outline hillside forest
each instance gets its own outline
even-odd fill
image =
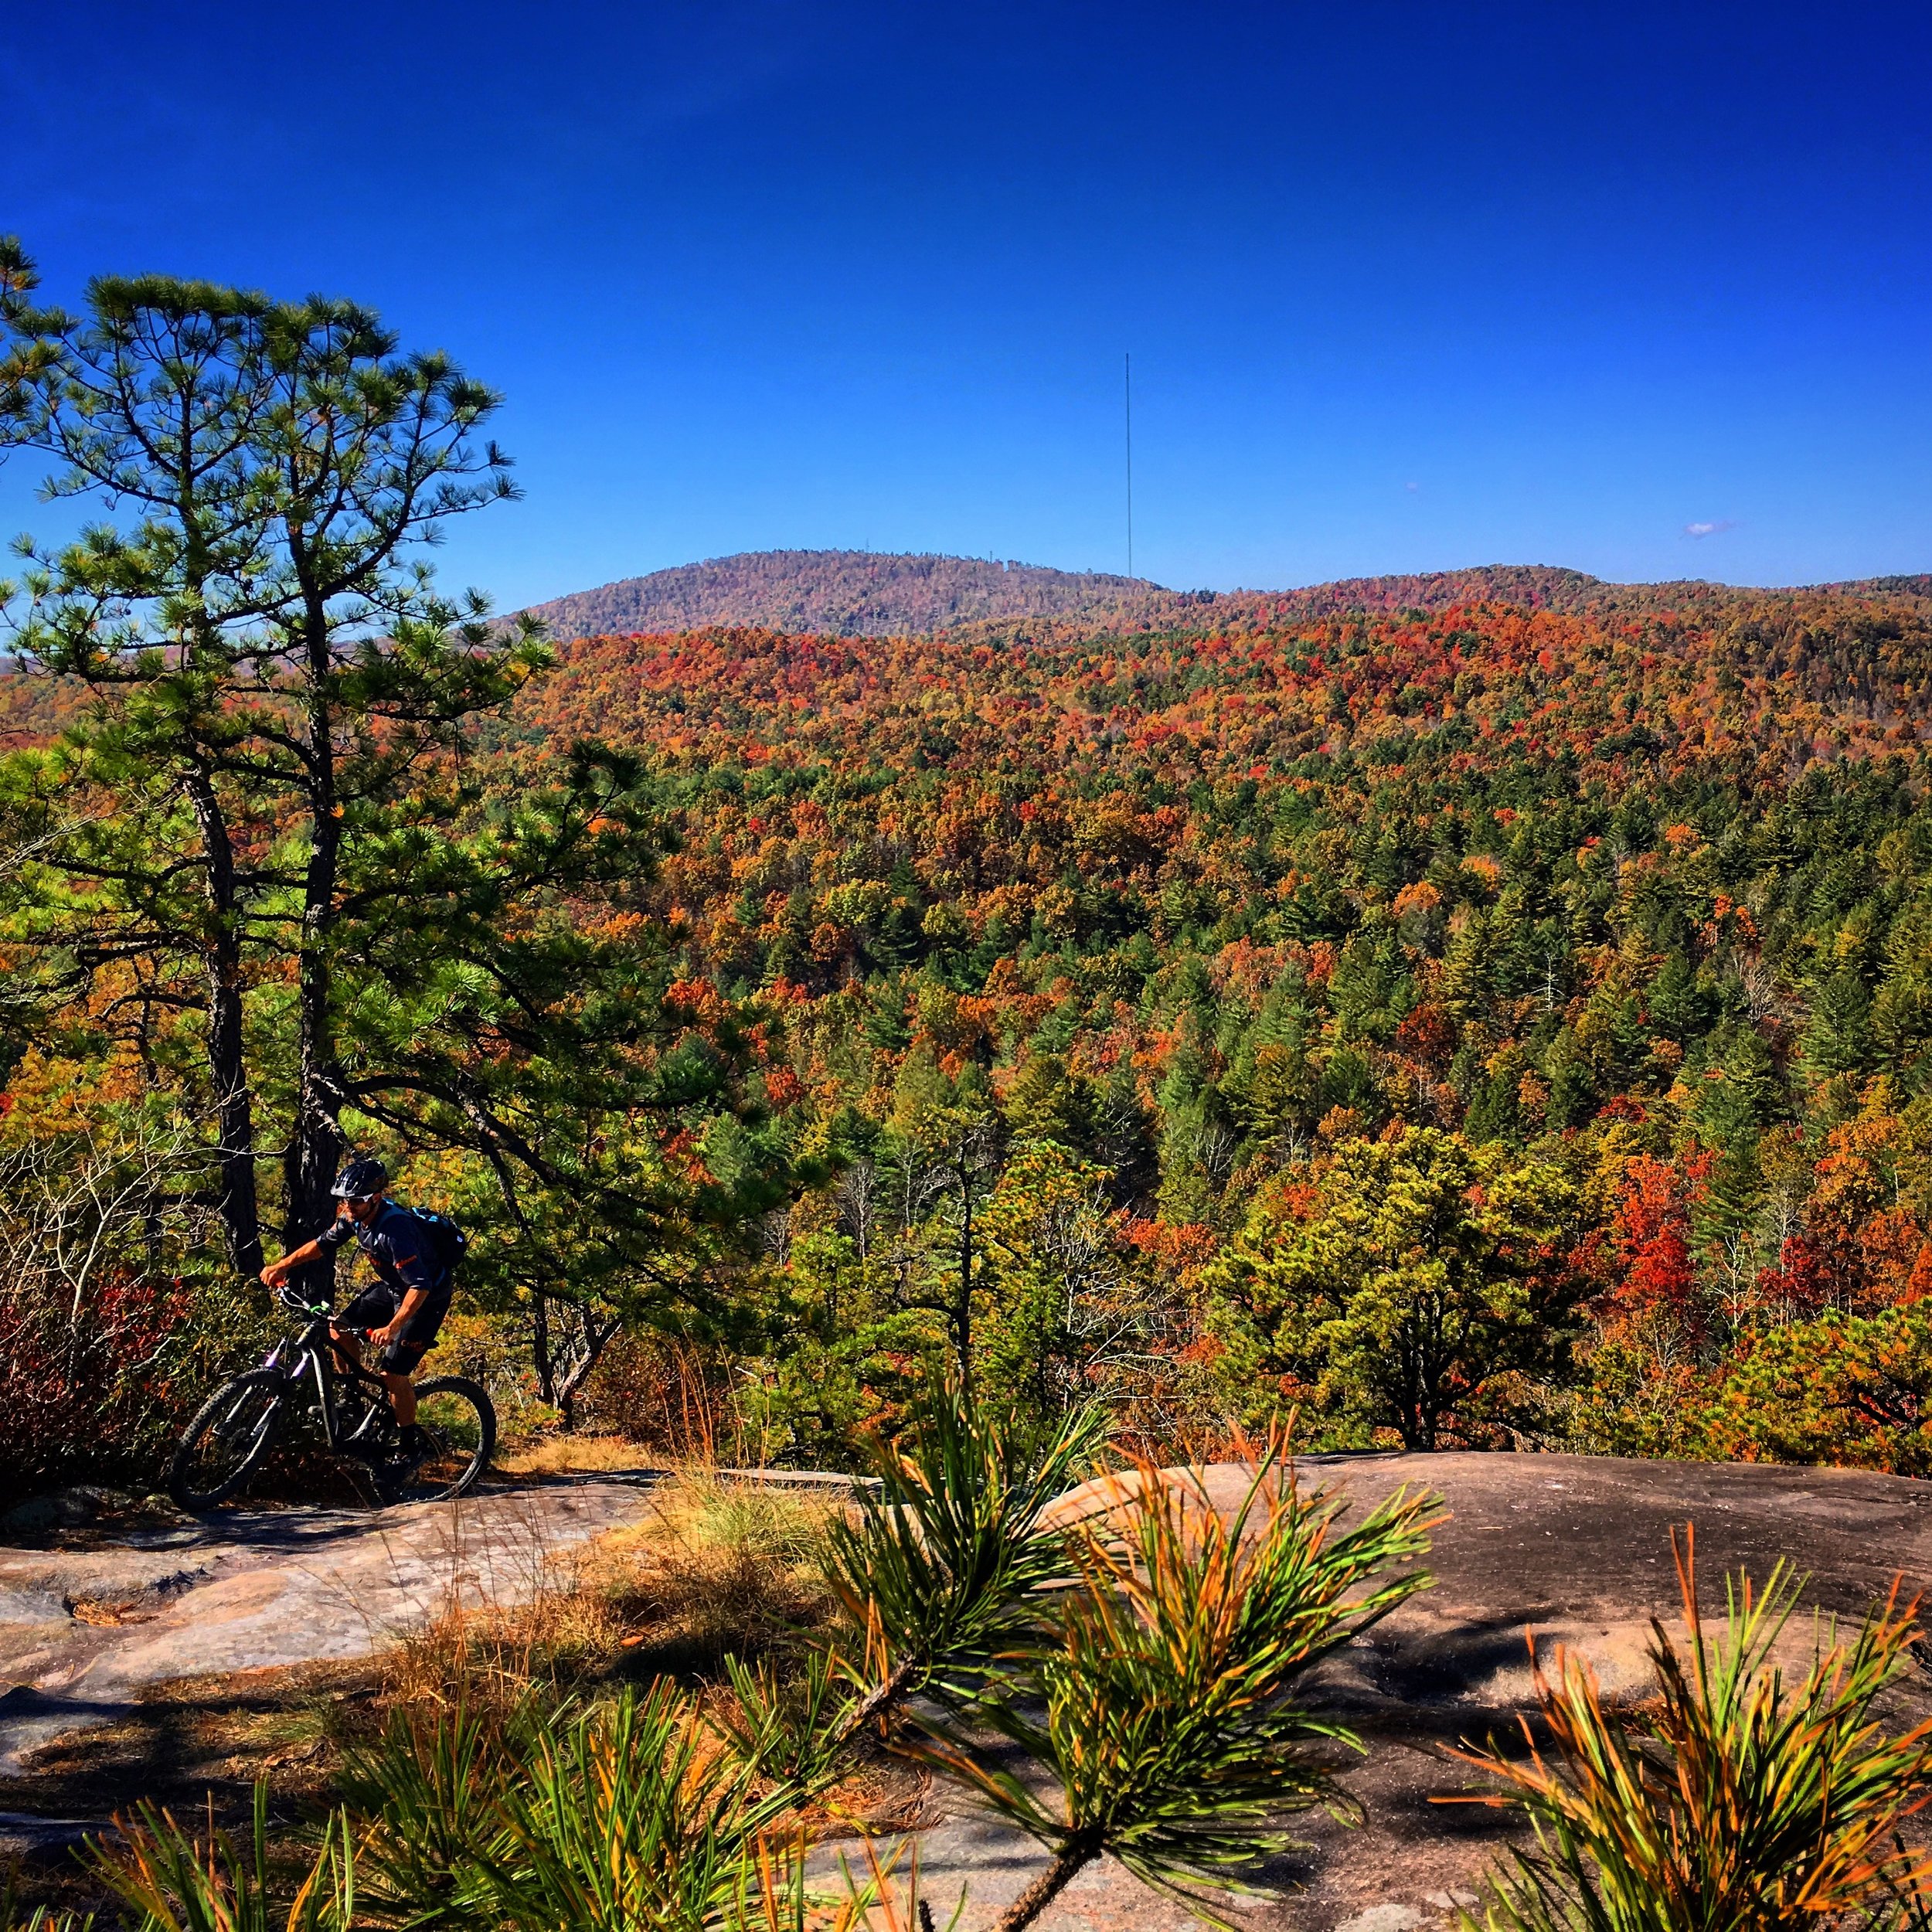
[[[1576,585],[1567,597],[1199,600],[1141,630],[1067,617],[885,638],[713,626],[558,642],[440,589],[417,564],[434,529],[514,493],[506,458],[482,434],[496,399],[441,358],[406,354],[366,311],[161,282],[100,282],[79,315],[44,308],[18,250],[6,259],[5,437],[101,519],[15,572],[0,758],[0,1459],[15,1478],[134,1465],[275,1318],[250,1276],[328,1215],[327,1178],[351,1148],[381,1154],[404,1198],[454,1213],[473,1236],[445,1355],[488,1374],[523,1427],[610,1427],[816,1467],[847,1464],[942,1371],[1051,1419],[1096,1397],[1149,1446],[1209,1445],[1287,1417],[1306,1446],[1560,1448],[1932,1470],[1932,603],[1922,582],[1785,593]]]

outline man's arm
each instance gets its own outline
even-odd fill
[[[260,1279],[270,1289],[279,1289],[295,1270],[320,1258],[325,1250],[318,1240],[313,1239],[263,1268]]]
[[[381,1226],[389,1248],[389,1260],[394,1284],[403,1291],[396,1312],[383,1329],[370,1331],[369,1339],[372,1345],[386,1346],[397,1338],[409,1318],[428,1302],[440,1282],[437,1260],[415,1218],[405,1212],[389,1216]]]
[[[386,1347],[397,1338],[404,1323],[430,1299],[427,1291],[420,1287],[407,1287],[396,1314],[383,1328],[369,1331],[369,1341],[372,1346]]]
[[[344,1236],[338,1230],[344,1225],[338,1219],[318,1235],[264,1268],[259,1278],[270,1289],[279,1289],[293,1273],[339,1247]]]

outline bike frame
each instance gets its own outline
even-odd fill
[[[291,1395],[305,1382],[312,1384],[327,1448],[338,1452],[344,1441],[342,1392],[352,1389],[366,1392],[372,1400],[388,1405],[390,1394],[385,1383],[366,1369],[338,1356],[331,1337],[331,1317],[325,1313],[313,1316],[298,1335],[280,1339],[261,1365],[281,1374]],[[342,1328],[340,1333],[366,1335],[367,1330]]]

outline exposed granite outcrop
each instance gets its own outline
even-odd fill
[[[1932,1484],[1853,1471],[1530,1455],[1449,1454],[1303,1458],[1299,1477],[1367,1508],[1403,1482],[1440,1493],[1450,1513],[1427,1563],[1437,1582],[1324,1669],[1318,1697],[1365,1736],[1370,1753],[1348,1778],[1368,1813],[1359,1829],[1306,1820],[1310,1849],[1272,1876],[1290,1889],[1281,1903],[1256,1908],[1257,1924],[1355,1932],[1424,1932],[1467,1901],[1507,1821],[1487,1808],[1432,1802],[1470,1784],[1444,1747],[1510,1732],[1530,1689],[1525,1631],[1533,1625],[1543,1653],[1566,1643],[1588,1655],[1613,1696],[1641,1692],[1650,1617],[1679,1623],[1670,1529],[1693,1520],[1706,1609],[1721,1608],[1724,1573],[1743,1567],[1761,1581],[1781,1556],[1807,1574],[1807,1608],[1854,1621],[1901,1575],[1908,1596],[1932,1583]],[[116,1717],[148,1686],[178,1677],[368,1655],[451,1601],[512,1603],[528,1597],[555,1555],[648,1515],[650,1475],[641,1471],[374,1515],[338,1512],[247,1513],[83,1549],[0,1549],[0,1772],[18,1775],[34,1748],[55,1735]],[[1042,1860],[1031,1845],[962,1811],[920,1835],[923,1888],[941,1921],[965,1884],[967,1928],[985,1926],[1032,1877]],[[1178,1932],[1188,1915],[1111,1867],[1084,1872],[1049,1912],[1047,1932]],[[1932,1708],[1932,1677],[1900,1686],[1892,1715],[1902,1725]],[[1198,1472],[1211,1498],[1231,1505],[1243,1486],[1242,1471],[1219,1464]],[[1784,1645],[1793,1662],[1809,1654],[1815,1624],[1796,1617]],[[1070,1512],[1101,1499],[1091,1485],[1065,1500]]]

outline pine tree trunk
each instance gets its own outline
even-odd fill
[[[576,1427],[576,1399],[597,1365],[608,1342],[616,1335],[621,1325],[615,1318],[601,1325],[587,1309],[583,1313],[583,1344],[582,1353],[566,1373],[558,1389],[556,1399],[563,1429],[569,1432]]]
[[[974,1258],[973,1226],[973,1185],[966,1145],[961,1141],[957,1170],[962,1198],[962,1211],[959,1293],[955,1320],[956,1339],[962,1390],[970,1399],[972,1388],[972,1270]]]
[[[551,1346],[548,1296],[540,1289],[532,1291],[532,1357],[539,1398],[548,1406],[556,1406],[556,1388],[553,1359]]]
[[[241,951],[236,918],[236,889],[233,850],[220,802],[206,772],[192,772],[185,784],[202,841],[211,929],[204,956],[207,1001],[206,1046],[218,1134],[218,1210],[230,1260],[245,1276],[257,1275],[264,1264],[256,1176],[252,1104],[244,1056]]]
[[[287,1243],[291,1247],[315,1236],[333,1219],[332,1181],[346,1146],[337,1120],[342,1096],[332,1013],[332,975],[327,949],[336,909],[341,848],[332,715],[324,694],[329,672],[328,619],[318,600],[311,603],[304,625],[309,684],[305,784],[311,843],[305,875],[298,974],[298,1041],[296,1109],[285,1165]]]
[[[1097,1855],[1100,1847],[1082,1834],[1077,1834],[1070,1839],[1050,1866],[1019,1895],[999,1922],[995,1932],[1021,1932],[1056,1897],[1073,1876]]]

